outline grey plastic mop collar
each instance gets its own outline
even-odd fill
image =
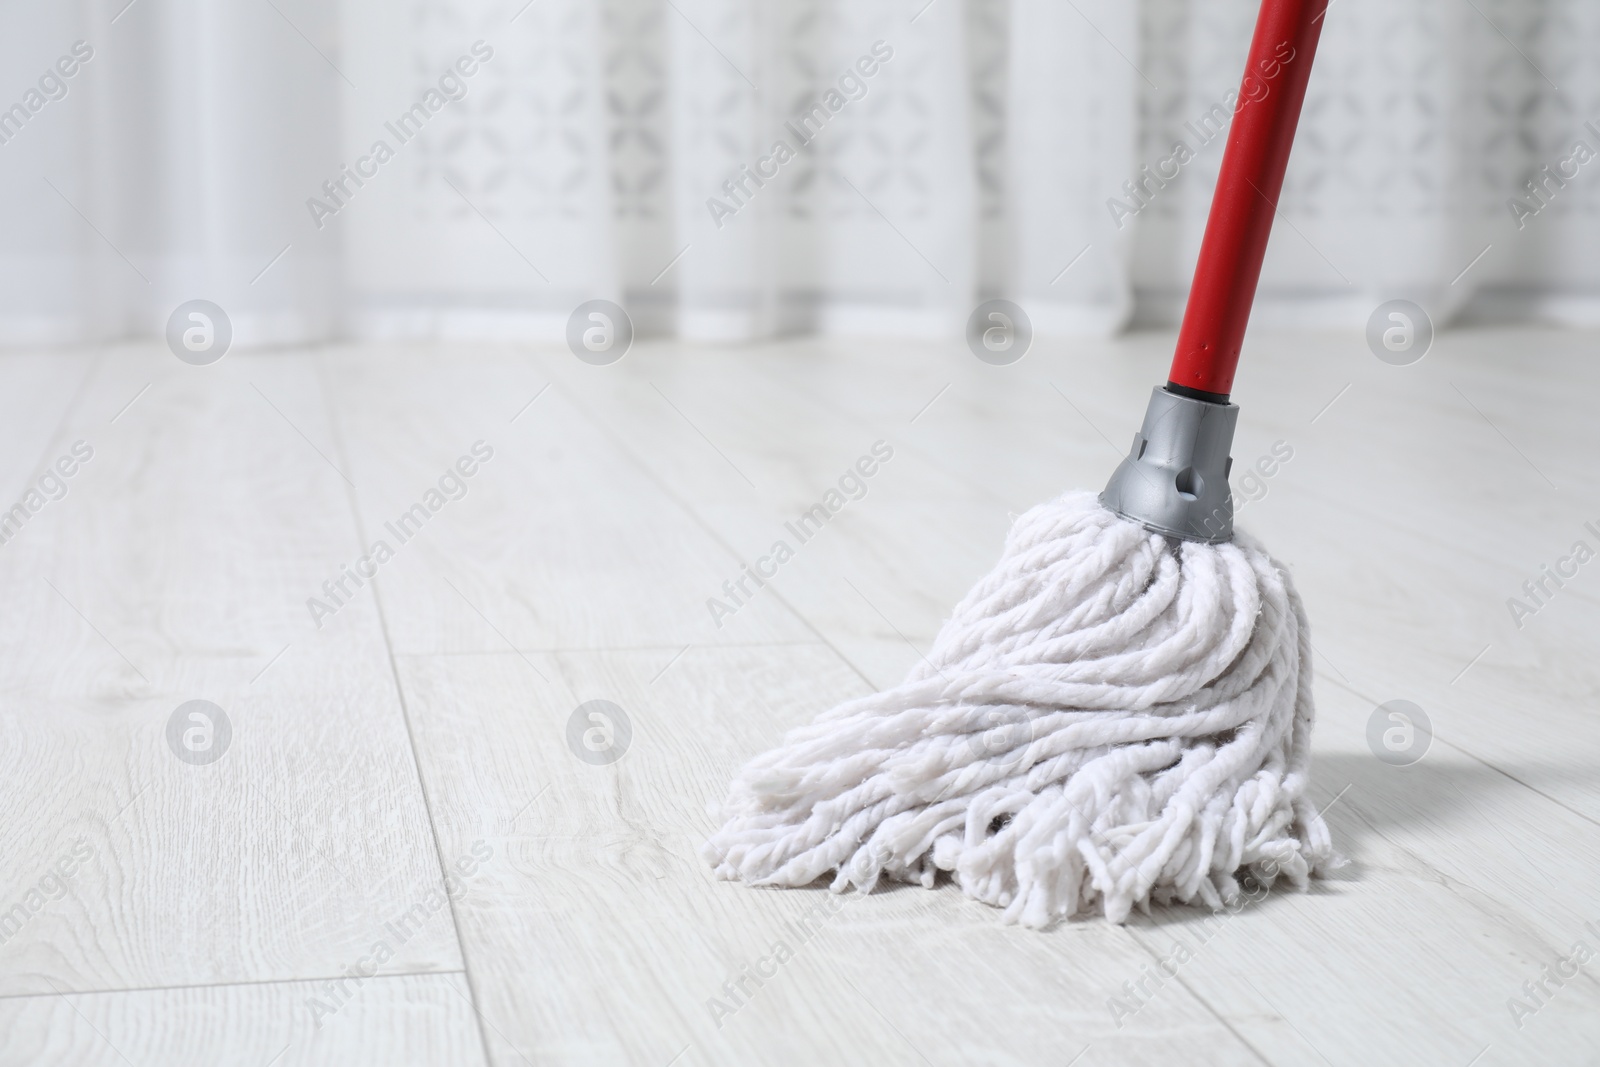
[[[1207,543],[1220,543],[1233,539],[1233,504],[1228,482],[1231,465],[1230,453],[1239,407],[1230,403],[1221,404],[1180,396],[1157,386],[1153,391],[1140,432],[1136,434],[1129,454],[1117,468],[1100,497],[1103,504],[1120,515],[1164,535]]]

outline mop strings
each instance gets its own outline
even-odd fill
[[[1230,545],[1175,544],[1107,511],[1088,493],[1074,493],[1032,509],[1013,525],[1000,563],[957,605],[926,657],[901,686],[845,703],[789,734],[781,746],[752,760],[733,783],[721,814],[726,822],[703,849],[720,876],[754,884],[802,886],[833,872],[833,888],[869,890],[881,876],[931,886],[939,870],[950,871],[967,895],[1005,909],[1006,919],[1038,927],[1095,908],[1115,922],[1151,902],[1196,902],[1215,908],[1237,899],[1242,870],[1268,885],[1281,876],[1297,887],[1336,861],[1327,829],[1306,796],[1313,715],[1306,617],[1288,576],[1243,533]]]

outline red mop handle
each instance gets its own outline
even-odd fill
[[[1231,388],[1322,24],[1329,0],[1263,0],[1259,13],[1170,374],[1169,385],[1225,399]]]

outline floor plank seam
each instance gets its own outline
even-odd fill
[[[1251,1042],[1201,994],[1188,981],[1181,971],[1171,979],[1182,987],[1207,1012],[1261,1063],[1267,1067],[1272,1067],[1272,1061],[1268,1058]],[[1161,956],[1145,943],[1136,931],[1130,929],[1126,931],[1133,942],[1159,967]]]
[[[1032,505],[1004,499],[990,485],[969,479],[966,475],[949,467],[942,461],[915,443],[902,438],[904,447],[955,482],[970,491],[987,498],[1003,509],[1019,512]],[[828,406],[810,389],[803,385],[795,384],[793,389],[812,400],[814,405],[830,411],[843,411]],[[865,417],[849,412],[843,412],[846,418],[858,428],[873,433],[878,431],[867,429]],[[1122,453],[1114,451],[1115,458],[1111,462],[1113,466],[1122,459]]]
[[[214,982],[84,989],[67,989],[62,992],[16,993],[0,993],[0,1001],[61,996],[93,996],[206,989],[243,988],[266,986],[334,982],[349,978],[345,973],[318,976]],[[465,974],[463,967],[443,970],[380,972],[364,980],[371,981]]]
[[[700,528],[728,553],[733,563],[743,562],[739,553],[720,531],[707,522],[684,497],[664,481],[656,471],[636,453],[630,445],[598,417],[563,383],[558,382],[558,387],[574,407],[593,426],[613,443],[625,457],[665,494],[694,524]],[[775,587],[771,587],[774,598],[798,621],[808,629],[872,690],[876,691],[878,686],[860,667],[831,641]]]
[[[1459,744],[1434,734],[1432,739],[1466,756],[1576,817],[1600,828],[1600,820],[1575,808],[1518,777],[1510,772]],[[1321,675],[1323,680],[1363,700],[1372,703],[1375,707],[1383,703],[1355,688],[1353,684],[1339,680],[1327,675]]]
[[[374,582],[373,597],[396,700],[412,757],[415,778],[423,805],[442,889],[450,884],[448,862],[439,839],[439,831],[411,720],[410,712],[390,633],[388,614],[381,591]],[[485,1067],[493,1067],[494,1061],[485,1030],[486,1021],[477,1003],[478,994],[470,966],[466,942],[462,935],[460,915],[454,897],[446,891],[445,896],[450,912],[457,950],[467,985],[467,1001],[475,1017]],[[333,441],[333,448],[347,469],[354,470],[339,427],[335,391],[330,383],[320,353],[313,351],[311,358]],[[346,478],[345,495],[351,510],[354,530],[360,545],[366,543],[365,526],[355,485]]]
[[[684,645],[611,646],[596,646],[546,647],[523,647],[464,650],[396,652],[395,657],[400,660],[417,660],[447,657],[488,657],[521,654],[549,655],[640,652],[680,652]],[[757,650],[773,648],[815,649],[828,647],[824,641],[783,641],[694,645],[689,647],[717,650]]]
[[[35,463],[28,468],[29,473],[20,485],[24,487],[33,483],[40,475],[48,463],[48,456],[57,448],[56,443],[65,436],[64,432],[71,423],[90,385],[97,376],[106,356],[103,349],[89,364],[73,391],[54,427],[46,437]]]

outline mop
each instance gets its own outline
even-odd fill
[[[946,871],[968,896],[1004,910],[1004,919],[1037,928],[1095,909],[1115,923],[1156,902],[1224,908],[1281,880],[1296,889],[1340,862],[1308,791],[1313,708],[1309,629],[1288,572],[1233,523],[1229,453],[1239,409],[1228,399],[1327,0],[1263,0],[1168,383],[1153,390],[1141,430],[1100,496],[1075,491],[1029,510],[1012,524],[999,564],[956,607],[922,663],[896,688],[845,703],[786,736],[780,747],[752,760],[736,778],[717,817],[724,823],[701,850],[719,876],[761,886],[807,886],[830,874],[833,891],[869,892],[882,878],[931,886]]]

